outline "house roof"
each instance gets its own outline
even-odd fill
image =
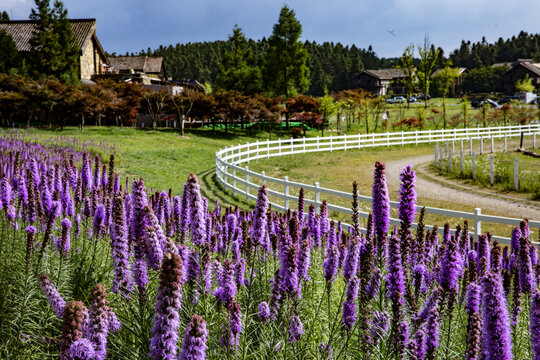
[[[161,72],[163,65],[163,57],[133,56],[118,56],[120,57],[109,58],[113,72],[114,71],[127,71],[132,70],[145,73],[155,73],[159,74]]]
[[[528,62],[523,62],[518,65],[520,65],[524,67],[528,70],[534,73],[535,75],[540,76],[540,64],[536,63]]]
[[[397,78],[401,78],[405,76],[402,70],[400,69],[396,69],[388,68],[390,69],[372,70],[365,70],[363,73],[378,79],[383,80],[391,80]]]
[[[464,67],[458,67],[458,74],[461,75],[469,71],[468,70],[468,69]],[[437,69],[436,69],[431,76],[433,77],[439,74],[443,69],[441,68]]]
[[[30,51],[31,49],[30,41],[37,21],[31,20],[15,20],[13,21],[0,21],[0,30],[5,30],[13,39],[18,51]],[[84,49],[93,36],[95,36],[95,31],[97,26],[96,19],[70,19],[73,34],[80,49]],[[100,49],[103,50],[96,37],[96,41]]]

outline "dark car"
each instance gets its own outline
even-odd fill
[[[477,100],[471,100],[471,107],[476,108],[480,108],[483,104],[483,100],[475,99]]]
[[[519,97],[515,96],[506,96],[498,102],[500,103],[498,104],[503,104],[512,102],[513,101],[518,101],[520,100]]]
[[[417,100],[425,100],[426,98],[425,94],[420,94],[422,95],[417,96]],[[431,97],[428,93],[427,98],[428,101]]]

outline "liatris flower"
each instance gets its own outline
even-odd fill
[[[378,238],[382,238],[384,234],[388,231],[390,214],[390,208],[388,192],[385,173],[385,165],[378,161],[375,163],[374,178],[372,196],[372,207],[374,230]]]
[[[197,315],[193,315],[191,320],[188,324],[185,331],[179,360],[202,360],[206,359],[206,353],[207,347],[206,343],[208,338],[208,332],[206,322],[203,318]]]
[[[439,345],[439,313],[436,307],[433,307],[428,314],[427,321],[425,326],[426,330],[426,335],[427,339],[426,344],[426,351],[428,359],[434,359],[436,350]]]
[[[73,216],[75,213],[74,203],[72,198],[67,180],[65,180],[64,191],[63,189],[61,200],[62,200],[62,204],[63,210],[65,216]]]
[[[82,167],[81,172],[81,177],[82,181],[83,191],[84,192],[88,191],[92,186],[91,166],[90,163],[89,158],[87,153],[83,153]]]
[[[89,319],[85,333],[86,337],[93,343],[95,351],[95,360],[102,360],[106,358],[107,352],[107,337],[111,328],[109,321],[111,318],[110,314],[112,311],[106,298],[107,294],[105,288],[102,284],[97,284],[92,291],[91,305],[89,315]],[[116,319],[116,314],[112,317]]]
[[[333,355],[333,350],[331,345],[329,343],[328,345],[321,342],[320,344],[319,342],[319,351],[323,357],[323,359],[330,360],[334,360]]]
[[[159,285],[156,300],[154,323],[152,330],[152,337],[150,341],[150,350],[149,357],[156,360],[161,359],[176,359],[177,353],[178,329],[180,324],[179,317],[179,311],[181,304],[182,259],[176,254],[167,253],[163,260],[159,280]],[[187,349],[192,343],[188,342],[185,345]]]
[[[397,332],[395,340],[396,342],[396,346],[397,354],[399,359],[405,359],[405,355],[409,342],[409,326],[406,320],[404,319],[397,325]]]
[[[40,284],[43,291],[49,303],[53,309],[55,313],[59,318],[63,318],[66,305],[66,303],[62,297],[58,292],[55,286],[47,275],[42,273],[40,276]]]
[[[133,282],[129,259],[129,247],[124,203],[121,194],[116,193],[114,200],[111,229],[110,233],[111,239],[111,246],[115,277],[112,286],[112,291],[116,294],[119,290],[127,299],[133,289]]]
[[[328,212],[327,201],[323,200],[321,205],[320,208],[320,232],[322,236],[327,237],[329,231]]]
[[[263,247],[266,251],[270,250],[267,247],[267,242],[265,241],[266,235],[267,221],[268,199],[268,191],[266,185],[263,184],[259,189],[258,193],[257,204],[255,208],[253,218],[252,235],[255,242]]]
[[[62,229],[62,233],[60,241],[57,242],[57,247],[59,252],[62,257],[66,257],[69,252],[70,246],[70,229],[72,225],[71,221],[67,218],[66,218],[61,221]]]
[[[442,290],[440,287],[434,289],[427,301],[425,302],[424,306],[420,312],[417,317],[417,320],[421,323],[425,322],[427,320],[428,316],[432,309],[437,308],[440,296],[441,296]]]
[[[244,258],[240,258],[236,264],[236,274],[235,281],[236,279],[237,288],[239,288],[244,285],[245,279],[245,277],[246,263]]]
[[[155,229],[151,226],[147,226],[145,235],[144,240],[144,248],[146,251],[146,258],[148,267],[152,269],[157,271],[159,268],[163,259],[163,252],[162,247],[158,239]]]
[[[468,287],[467,294],[468,297],[466,307],[468,315],[467,328],[467,337],[466,360],[477,360],[480,349],[481,337],[481,332],[480,299],[480,286],[475,282],[471,282]]]
[[[64,355],[66,359],[71,360],[92,360],[96,359],[96,356],[92,342],[85,338],[81,338],[80,340],[74,341]]]
[[[513,358],[512,351],[511,333],[509,316],[502,286],[502,283],[499,275],[495,273],[487,273],[482,280],[482,304],[483,326],[482,336],[483,338],[483,352],[486,360],[508,360]]]
[[[0,180],[0,209],[5,209],[10,205],[12,196],[12,188],[8,181],[7,177],[2,177]]]
[[[300,249],[298,257],[298,274],[299,278],[308,281],[310,280],[309,271],[310,264],[311,258],[311,253],[309,245],[308,239],[304,239],[300,244]]]
[[[180,233],[180,240],[182,244],[188,231],[190,227],[190,216],[191,210],[190,212],[189,188],[189,184],[187,181],[184,185],[181,200],[181,210],[179,222],[179,227],[177,231]]]
[[[426,280],[428,274],[428,270],[426,266],[422,263],[417,263],[419,264],[416,264],[413,270],[413,282],[415,290],[415,298],[417,298],[419,294],[420,293],[424,293],[427,291],[427,287]]]
[[[517,253],[519,250],[519,242],[522,235],[520,228],[517,226],[515,226],[512,231],[511,240],[511,247],[512,253]]]
[[[214,296],[216,296],[221,303],[227,304],[232,301],[237,291],[237,286],[235,282],[235,271],[233,263],[230,259],[225,259],[223,262],[222,272],[219,281],[219,288],[214,292]]]
[[[83,327],[86,321],[87,310],[84,304],[79,301],[70,301],[65,307],[65,309],[63,313],[62,334],[60,341],[60,359],[65,360],[69,359],[71,345],[79,340],[83,338]]]
[[[282,281],[281,286],[282,286],[282,290],[290,294],[296,293],[298,289],[298,280],[297,249],[294,243],[287,243],[282,247],[281,258],[281,277]]]
[[[360,253],[360,240],[358,237],[354,237],[350,242],[346,257],[344,262],[343,269],[343,275],[346,280],[348,280],[356,274],[359,261]]]
[[[360,213],[358,195],[359,195],[358,190],[358,186],[356,181],[354,181],[352,185],[353,186],[352,195],[352,220],[353,229],[352,236],[360,236]]]
[[[533,360],[540,360],[540,290],[536,287],[531,293],[530,316],[530,324],[529,328],[531,339],[532,348],[533,356]]]
[[[385,311],[383,312],[375,311],[373,317],[372,321],[372,325],[369,329],[370,334],[375,346],[379,340],[383,338],[387,332],[389,328],[390,323],[390,319],[389,314]]]
[[[299,317],[300,316],[295,315],[293,316],[292,316],[289,322],[289,337],[288,339],[289,343],[294,343],[298,341],[300,337],[304,334],[303,327],[303,325]]]
[[[497,241],[495,240],[494,239],[491,249],[491,256],[490,254],[491,260],[491,271],[494,272],[500,273],[502,263],[501,260],[501,249]]]
[[[522,293],[530,293],[535,285],[535,280],[534,275],[532,269],[532,265],[530,256],[529,251],[529,245],[528,241],[524,236],[520,240],[519,255],[518,260],[519,278],[520,288]]]
[[[331,283],[338,270],[339,256],[339,251],[337,246],[332,246],[327,252],[326,258],[323,263],[324,276],[328,284]]]
[[[478,270],[479,274],[483,275],[481,267],[481,258],[485,258],[487,266],[488,266],[487,270],[489,270],[490,258],[490,246],[488,238],[486,235],[479,235],[478,239],[477,252],[477,258]]]
[[[95,158],[94,164],[94,168],[93,185],[94,189],[96,189],[100,187],[100,159],[97,155]]]
[[[415,189],[415,181],[416,173],[413,169],[411,164],[410,164],[403,168],[400,174],[400,182],[399,197],[400,195],[398,210],[398,218],[402,221],[408,229],[414,221],[416,213],[416,199],[417,197]]]
[[[528,220],[529,219],[525,218],[520,222],[520,229],[523,237],[529,238],[530,236],[530,231],[529,227]]]
[[[414,341],[411,341],[409,346],[411,354],[415,360],[424,360],[426,355],[426,347],[427,343],[426,338],[426,334],[424,331],[423,326],[416,331],[414,337]]]
[[[271,316],[270,308],[269,307],[267,302],[265,301],[264,301],[260,303],[258,307],[258,316],[260,320],[264,323],[267,323]]]
[[[392,235],[389,240],[387,264],[388,272],[386,277],[387,297],[394,303],[403,304],[403,297],[405,293],[405,283],[404,272],[401,261],[401,257],[399,239],[396,235]]]
[[[203,245],[206,241],[206,223],[205,218],[204,203],[200,193],[200,188],[196,174],[191,173],[187,179],[190,204],[190,214],[191,236],[191,241],[196,245]]]
[[[140,288],[144,289],[147,283],[149,282],[146,262],[142,259],[142,255],[138,255],[139,251],[136,246],[135,259],[133,263],[132,268],[133,278],[136,285]]]
[[[130,205],[130,233],[133,239],[136,244],[141,243],[142,245],[145,234],[145,230],[147,225],[147,217],[144,209],[148,204],[148,198],[144,184],[144,182],[141,178],[140,180],[134,180],[132,184],[132,189]]]
[[[94,228],[94,234],[96,237],[100,237],[105,235],[106,231],[106,223],[107,225],[106,216],[106,210],[104,205],[103,204],[99,204],[96,208],[93,224]]]
[[[375,268],[368,283],[366,284],[365,291],[366,295],[371,299],[377,296],[378,293],[380,288],[382,278],[382,274],[379,268]]]
[[[303,228],[304,220],[304,190],[302,186],[299,191],[298,206],[298,219],[300,227],[301,228]]]
[[[241,306],[234,300],[228,305],[228,309],[230,313],[230,321],[229,326],[230,334],[229,343],[232,348],[236,348],[239,344],[239,334],[242,330],[241,313]]]
[[[356,300],[358,295],[359,285],[359,279],[355,276],[351,277],[347,285],[346,301],[343,303],[342,322],[347,329],[351,329],[356,321]]]
[[[25,268],[25,274],[28,275],[29,270],[30,266],[31,258],[34,245],[34,237],[37,230],[37,228],[31,225],[26,228],[27,237],[26,246]]]
[[[443,255],[441,263],[441,269],[439,273],[439,283],[443,289],[457,293],[458,287],[458,283],[459,277],[462,271],[461,260],[461,256],[459,252],[457,240],[453,235],[447,244],[445,253]]]
[[[283,291],[281,287],[281,279],[279,274],[279,270],[275,272],[275,277],[272,279],[271,294],[269,305],[271,313],[271,320],[275,320],[277,316]]]

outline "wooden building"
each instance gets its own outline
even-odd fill
[[[168,80],[165,65],[162,57],[136,56],[120,56],[109,58],[111,66],[108,76],[118,74],[126,80],[130,79],[134,82],[140,82],[144,84],[160,83]]]
[[[540,90],[540,63],[536,63],[531,59],[519,59],[519,60],[510,64],[510,69],[502,75],[502,85],[505,93],[511,94],[515,92],[516,90],[515,86],[517,81],[525,79],[527,75],[531,78],[533,87],[534,85],[537,90]]]
[[[368,91],[375,95],[379,95],[386,96],[389,92],[393,92],[395,94],[401,94],[405,92],[404,88],[401,82],[405,77],[403,70],[390,68],[391,69],[371,70],[366,70],[359,74],[354,79],[358,87]]]
[[[79,71],[80,79],[90,80],[93,75],[106,73],[108,64],[107,57],[97,37],[96,32],[97,24],[96,19],[70,19],[73,35],[76,40],[80,50],[80,54]],[[30,40],[34,31],[37,22],[32,20],[16,20],[12,21],[0,21],[0,30],[5,30],[12,38],[19,52],[29,52],[31,49]]]

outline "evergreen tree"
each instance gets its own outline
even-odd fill
[[[252,94],[260,92],[262,86],[260,69],[256,66],[251,66],[247,63],[254,64],[253,50],[248,46],[248,42],[241,30],[236,24],[232,33],[229,37],[229,50],[225,52],[219,70],[216,80],[216,86],[221,89],[230,90],[236,90],[244,94]]]
[[[31,10],[30,19],[37,22],[30,40],[31,49],[29,57],[31,72],[34,77],[51,76],[65,80],[74,80],[78,78],[78,58],[79,50],[73,36],[70,23],[67,17],[67,11],[59,0],[55,1],[53,10],[50,6],[50,0],[35,0],[36,8]]]
[[[275,95],[283,95],[287,97],[294,95],[298,92],[304,92],[308,89],[309,83],[309,70],[306,64],[308,53],[299,39],[302,33],[302,29],[301,25],[296,18],[295,12],[284,5],[281,10],[278,22],[274,25],[273,32],[269,40],[269,48],[263,70],[263,78],[267,88]]]
[[[21,72],[22,62],[18,52],[15,44],[11,36],[4,30],[0,30],[0,73],[16,72]]]
[[[2,11],[2,13],[0,15],[0,21],[9,21],[10,19],[10,18],[7,12],[6,11]]]

